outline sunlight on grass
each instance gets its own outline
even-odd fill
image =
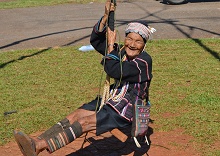
[[[72,3],[82,3],[82,4],[94,2],[105,2],[105,0],[10,0],[6,1],[0,2],[0,9],[4,9],[21,8],[33,7],[42,6],[48,6],[61,4]]]
[[[13,63],[9,63],[1,69],[0,97],[1,107],[0,111],[1,117],[0,115],[1,122],[0,127],[3,128],[1,134],[1,145],[11,135],[12,129],[17,128],[25,131],[29,133],[39,128],[42,130],[47,126],[52,124],[59,119],[61,119],[70,112],[78,107],[82,104],[92,99],[97,95],[102,71],[102,66],[98,63],[101,57],[96,53],[82,53],[72,48],[63,48],[61,49],[51,49],[37,55],[33,55],[34,53],[38,53],[38,50],[33,50],[10,52],[2,53],[1,56],[0,63],[6,65],[3,63],[13,61]],[[6,117],[2,116],[3,112],[17,109],[18,113],[10,115]],[[39,124],[43,122],[43,126]]]
[[[168,40],[154,41],[153,44],[149,44],[148,47],[149,51],[153,57],[154,63],[154,76],[151,87],[151,99],[153,104],[152,109],[152,118],[157,120],[154,122],[159,126],[158,131],[168,131],[180,127],[184,128],[186,133],[195,137],[196,141],[202,144],[208,149],[201,149],[201,151],[210,149],[213,143],[220,139],[220,120],[219,116],[220,110],[219,104],[220,98],[220,90],[219,86],[220,82],[219,76],[220,74],[219,57],[216,58],[203,48],[207,47],[211,49],[213,53],[220,54],[219,47],[220,40],[207,39],[202,40],[203,46],[202,48],[196,41],[190,40],[176,40],[178,41]],[[168,112],[170,116],[162,116]]]
[[[21,130],[29,134],[38,131],[44,130],[84,103],[88,102],[98,95],[100,87],[103,68],[100,64],[101,56],[94,51],[85,53],[79,52],[76,47],[63,47],[65,48],[42,50],[34,50],[12,51],[1,53],[0,62],[0,104],[0,145],[4,144],[12,139],[12,130],[17,129]],[[150,91],[150,98],[152,105],[151,116],[156,126],[155,131],[167,131],[179,128],[184,129],[186,134],[193,136],[197,144],[203,147],[201,150],[205,155],[212,155],[219,152],[211,148],[220,138],[220,120],[219,115],[220,109],[219,105],[220,97],[219,78],[220,72],[219,59],[212,54],[219,54],[220,42],[218,39],[201,39],[200,41],[187,39],[188,40],[158,40],[152,41],[147,45],[147,50],[153,58],[153,78]],[[16,113],[4,116],[4,111],[18,110]]]

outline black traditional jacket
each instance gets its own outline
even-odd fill
[[[120,51],[119,45],[115,43],[115,47],[113,51],[106,55],[105,56],[106,50],[106,27],[100,33],[99,28],[100,20],[94,27],[91,35],[90,42],[95,49],[97,51],[104,56],[101,62],[103,64],[105,72],[111,77],[115,79],[115,83],[110,87],[110,97],[105,104],[109,105],[124,118],[128,120],[128,121],[132,121],[132,104],[144,105],[148,103],[149,97],[148,99],[149,93],[149,88],[152,77],[152,61],[151,57],[148,53],[144,51],[139,54],[136,58],[132,60],[128,60],[126,56],[126,51],[123,49]]]

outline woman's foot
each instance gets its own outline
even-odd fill
[[[36,156],[45,149],[47,148],[47,145],[45,141],[43,140],[35,139],[37,140],[35,140],[29,137],[29,136],[22,132],[14,131],[13,133],[16,141],[21,151],[24,156]]]
[[[37,156],[36,149],[35,141],[29,137],[25,134],[21,132],[14,131],[13,133],[14,135],[15,140],[17,143],[21,151],[24,156]]]

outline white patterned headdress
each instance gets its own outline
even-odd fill
[[[125,31],[126,34],[133,32],[138,33],[143,38],[147,41],[149,39],[151,39],[152,35],[152,34],[157,30],[151,27],[147,26],[145,26],[145,25],[138,22],[131,22],[133,23],[129,23],[126,28]]]

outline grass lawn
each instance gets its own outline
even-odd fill
[[[65,47],[57,49],[41,49],[10,51],[0,53],[0,146],[12,140],[12,130],[17,129],[23,131],[28,134],[38,131],[42,131],[49,127],[82,104],[91,100],[99,93],[103,86],[103,69],[99,62],[102,57],[94,51],[85,53],[78,51],[78,47]],[[194,136],[193,144],[198,151],[203,153],[204,156],[215,156],[220,155],[220,106],[219,108],[220,100],[220,39],[185,39],[183,40],[155,40],[148,44],[147,49],[153,59],[153,78],[150,90],[150,99],[152,104],[151,117],[158,126],[154,131],[168,131],[179,128],[183,129],[187,135]],[[53,5],[68,3],[88,3],[92,0],[15,0],[8,0],[0,2],[0,9],[4,9]],[[4,115],[4,112],[16,111],[16,113]],[[103,2],[106,0],[93,0],[93,2]]]
[[[86,52],[77,51],[78,47],[65,47],[57,49],[40,49],[11,51],[0,53],[0,146],[12,140],[12,130],[17,129],[23,131],[28,134],[38,131],[44,130],[84,103],[88,102],[98,95],[102,87],[104,77],[102,74],[103,69],[99,62],[102,58],[96,51]],[[185,133],[194,137],[194,143],[199,146],[195,148],[207,155],[214,156],[220,154],[220,148],[213,148],[214,145],[219,144],[220,136],[220,109],[219,105],[220,97],[220,81],[219,77],[220,73],[220,65],[219,61],[220,49],[220,39],[199,39],[195,40],[189,39],[181,40],[155,40],[148,43],[147,50],[153,59],[153,78],[150,90],[150,99],[152,104],[151,117],[158,126],[154,131],[169,131],[178,128],[184,129]],[[4,116],[4,112],[17,110],[17,113]]]
[[[19,8],[31,7],[42,6],[48,6],[60,4],[71,3],[80,3],[84,4],[82,3],[99,2],[104,2],[107,0],[4,0],[1,2],[0,0],[0,9],[4,9]]]

